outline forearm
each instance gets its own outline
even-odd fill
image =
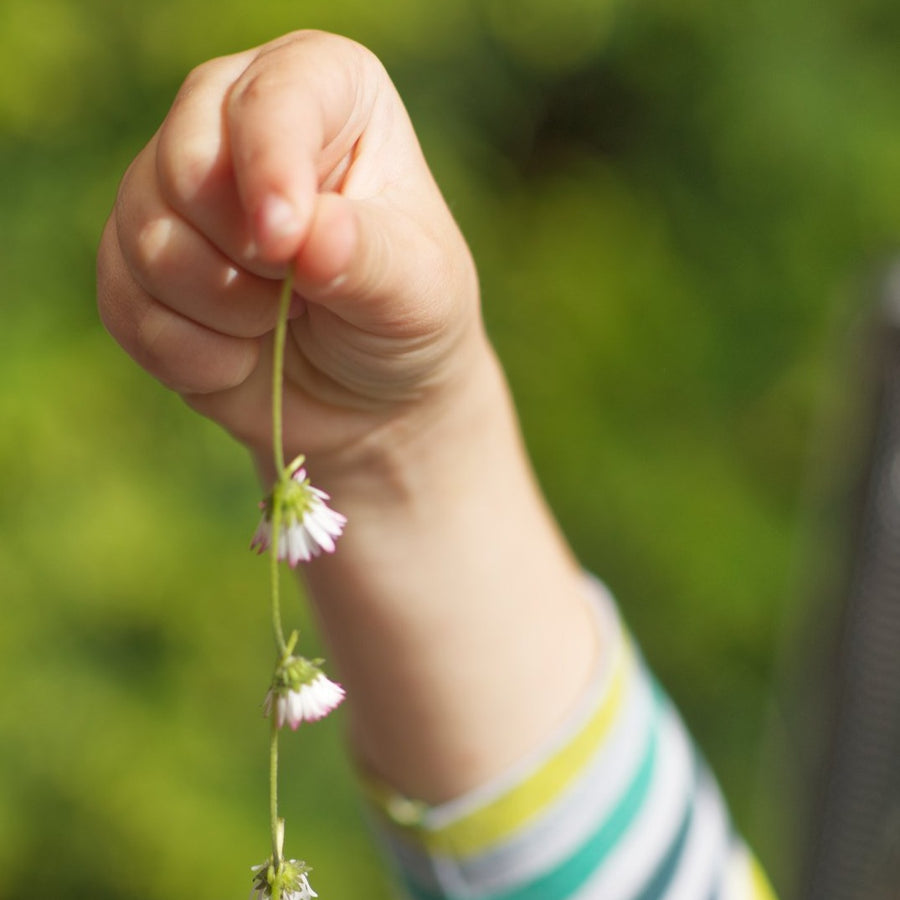
[[[598,653],[595,623],[585,599],[581,573],[555,526],[534,482],[502,375],[491,353],[485,351],[474,363],[484,369],[466,380],[469,387],[426,419],[417,418],[373,437],[357,467],[320,468],[337,507],[350,522],[335,556],[317,560],[304,571],[333,661],[348,690],[352,740],[363,763],[403,793],[433,802],[447,799],[497,774],[543,739],[563,719],[586,685]]]

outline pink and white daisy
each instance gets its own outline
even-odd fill
[[[303,721],[317,721],[336,709],[345,698],[345,692],[341,685],[329,679],[316,664],[301,657],[289,657],[276,671],[272,686],[266,696],[265,711],[267,716],[272,714],[273,702],[277,726],[281,729],[286,722],[295,731]]]
[[[303,465],[304,457],[300,456],[289,465],[269,497],[262,502],[263,516],[251,542],[251,548],[262,554],[271,547],[273,540],[273,513],[276,503],[280,506],[281,514],[277,550],[279,560],[287,560],[292,568],[302,561],[306,563],[323,552],[332,553],[335,549],[335,541],[342,533],[347,521],[345,517],[328,506],[326,502],[331,498],[327,493],[311,485]]]

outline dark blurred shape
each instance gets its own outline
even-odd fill
[[[864,476],[858,485],[858,500],[833,677],[829,686],[829,743],[819,782],[803,896],[812,900],[882,900],[900,898],[900,263],[896,261],[883,278],[876,315],[868,340],[870,429],[858,444],[863,452]],[[858,435],[845,434],[843,440],[858,442]]]

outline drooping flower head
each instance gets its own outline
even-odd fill
[[[276,668],[271,687],[266,697],[265,710],[267,715],[275,714],[277,725],[280,729],[286,722],[294,731],[303,721],[315,721],[329,714],[344,700],[345,692],[341,686],[327,677],[320,667],[322,660],[309,660],[301,656],[288,655]]]
[[[283,859],[277,870],[270,857],[265,863],[251,868],[254,876],[249,900],[309,900],[318,896],[309,884],[308,875],[310,869],[303,861]]]
[[[331,554],[335,549],[335,541],[342,533],[347,521],[345,517],[328,506],[329,494],[311,485],[304,466],[305,459],[301,454],[284,471],[270,494],[260,505],[263,511],[263,516],[251,543],[251,547],[261,554],[271,547],[273,540],[273,513],[277,505],[280,509],[280,521],[277,550],[279,560],[286,560],[295,568],[301,561],[307,562],[324,551]]]

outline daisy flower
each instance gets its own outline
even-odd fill
[[[282,860],[279,872],[275,872],[271,860],[267,860],[265,863],[251,868],[254,876],[249,900],[309,900],[318,896],[310,885],[308,878],[309,867],[302,861],[294,860]],[[273,896],[273,887],[276,892]]]
[[[335,549],[335,541],[342,533],[347,520],[344,516],[329,507],[326,502],[331,498],[327,493],[311,485],[304,466],[304,456],[299,456],[286,469],[270,495],[260,504],[263,515],[250,546],[261,554],[271,547],[273,540],[273,514],[276,504],[280,506],[281,514],[277,548],[279,560],[286,560],[295,568],[301,561],[307,562],[324,551],[331,554]]]
[[[301,657],[290,656],[277,667],[272,685],[266,697],[265,712],[267,716],[275,712],[277,727],[282,728],[286,722],[295,731],[303,721],[315,721],[329,714],[344,700],[345,692],[341,685],[329,679],[319,667],[321,660],[311,661]]]

